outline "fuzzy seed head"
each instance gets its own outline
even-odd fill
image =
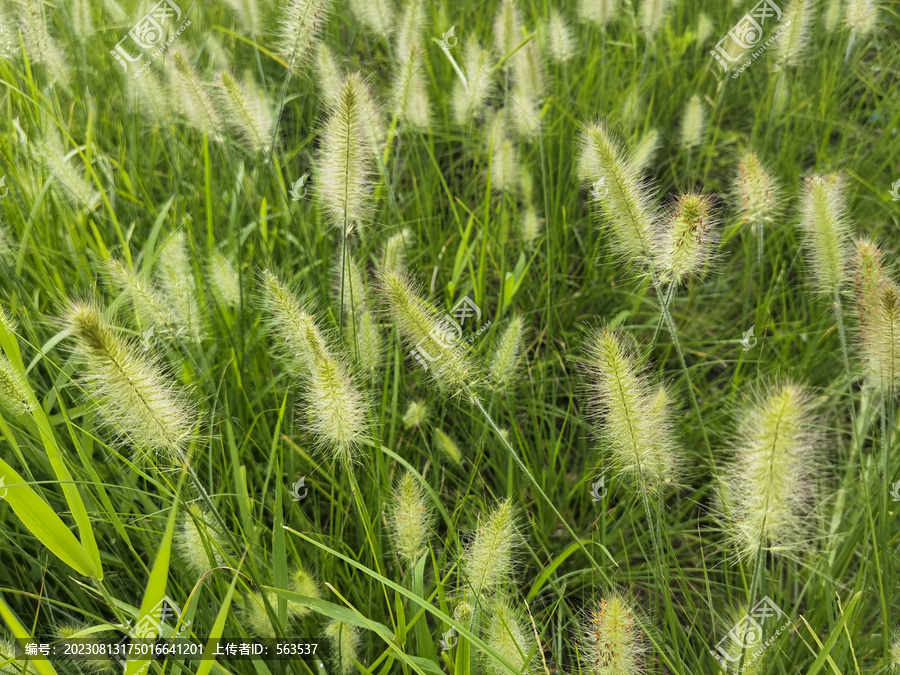
[[[159,129],[170,123],[173,113],[166,87],[152,70],[146,70],[140,78],[127,78],[129,104],[130,110],[139,113],[139,117],[150,129]]]
[[[425,423],[428,418],[428,409],[425,403],[421,401],[411,401],[402,419],[405,429],[411,429],[415,427],[420,427]]]
[[[141,319],[141,325],[159,326],[163,328],[168,328],[172,326],[173,320],[169,315],[169,310],[166,304],[166,299],[157,287],[145,280],[114,258],[110,258],[104,268],[109,283],[116,288],[133,303]]]
[[[786,66],[798,66],[808,46],[810,29],[814,18],[815,6],[814,0],[793,0],[785,10],[782,20],[787,27],[781,39],[776,43],[779,58]]]
[[[38,154],[44,165],[53,177],[55,184],[62,195],[74,206],[92,209],[99,204],[100,198],[99,193],[94,191],[79,159],[76,152],[67,153],[57,133],[52,131],[38,146]]]
[[[454,396],[463,396],[477,384],[477,368],[459,343],[459,336],[449,324],[446,318],[439,318],[437,312],[422,300],[406,276],[392,269],[383,269],[379,275],[381,293],[389,313],[411,350],[410,355],[424,365],[438,387]]]
[[[321,448],[330,455],[332,459],[346,464],[356,459],[359,444],[368,434],[368,402],[363,394],[355,385],[345,365],[330,355],[323,355],[313,361],[306,391],[305,415],[309,421],[308,429],[317,440]]]
[[[277,42],[279,51],[293,67],[297,67],[305,63],[318,41],[322,31],[326,24],[332,7],[332,0],[290,0],[284,4],[277,31]]]
[[[223,126],[222,120],[202,78],[191,63],[187,52],[181,47],[172,49],[172,57],[169,62],[168,79],[173,98],[177,103],[179,110],[190,125],[207,134],[211,139],[220,140]]]
[[[767,390],[758,401],[747,406],[742,415],[734,445],[734,460],[726,473],[721,491],[733,537],[741,554],[750,557],[755,556],[760,549],[775,553],[796,550],[804,545],[809,532],[810,517],[814,509],[814,499],[811,484],[819,443],[815,429],[814,411],[809,394],[802,387],[789,383]]]
[[[682,119],[681,138],[681,144],[684,149],[689,149],[701,145],[706,128],[706,111],[703,103],[701,99],[698,95],[693,95],[689,100],[685,108]]]
[[[339,228],[345,236],[368,222],[372,214],[372,188],[371,179],[375,149],[371,132],[372,120],[366,102],[371,100],[366,84],[358,73],[351,73],[344,79],[338,99],[322,132],[322,142],[319,155],[318,190],[324,209],[332,226]]]
[[[696,32],[696,43],[701,46],[705,44],[713,30],[713,25],[707,14],[705,12],[701,12],[698,16]]]
[[[519,672],[537,672],[532,663],[537,649],[533,632],[521,612],[512,607],[506,600],[498,599],[493,605],[486,633],[486,643],[493,649]],[[488,671],[497,675],[508,672],[493,661],[488,661]]]
[[[263,638],[272,639],[277,637],[278,633],[266,607],[266,601],[277,616],[278,595],[271,591],[266,591],[265,598],[261,592],[253,592],[243,606],[243,618],[246,622],[248,633]]]
[[[289,590],[303,596],[316,599],[322,599],[322,594],[318,583],[313,574],[309,572],[300,565],[291,572],[290,586]],[[291,616],[297,618],[301,618],[310,612],[310,607],[288,600],[288,611]]]
[[[396,53],[401,64],[408,57],[413,46],[421,44],[425,19],[426,8],[422,0],[407,0],[404,7],[396,42]]]
[[[629,163],[633,171],[638,174],[644,171],[654,160],[660,144],[660,138],[657,129],[652,129],[643,135],[640,141],[631,154]]]
[[[490,360],[489,370],[490,378],[497,389],[504,390],[511,386],[515,381],[517,368],[523,348],[524,328],[524,319],[520,316],[516,316],[511,320],[509,325],[498,339]]]
[[[16,243],[15,238],[4,220],[0,217],[0,261],[5,262],[10,262],[10,259],[15,249]]]
[[[71,24],[74,35],[83,40],[88,38],[94,34],[95,29],[91,13],[91,6],[88,0],[74,0],[71,12]]]
[[[854,275],[861,346],[869,386],[880,392],[896,390],[900,382],[900,287],[886,275],[881,262],[881,252],[875,244],[867,240],[859,240],[857,244],[854,262]]]
[[[339,65],[332,51],[324,42],[320,42],[315,49],[313,60],[317,83],[322,100],[328,109],[333,109],[337,104],[340,98],[343,78]]]
[[[623,98],[620,107],[620,114],[623,120],[631,125],[636,124],[641,118],[644,112],[645,107],[645,103],[640,91],[640,87],[634,85],[626,94]]]
[[[458,446],[452,438],[440,429],[435,429],[434,434],[435,445],[441,450],[441,452],[453,461],[457,466],[461,466],[462,462],[462,453]]]
[[[455,606],[453,616],[456,621],[464,625],[470,625],[471,620],[474,613],[471,602],[473,600],[470,595],[463,599],[459,600]]]
[[[900,672],[900,631],[895,631],[891,639],[890,654],[890,665],[894,673],[895,672]]]
[[[643,0],[640,9],[639,22],[648,39],[652,39],[664,23],[668,11],[672,0]]]
[[[344,675],[348,675],[355,671],[355,663],[357,659],[357,652],[361,641],[358,628],[349,624],[335,620],[332,620],[324,630],[324,634],[331,646],[331,652],[335,670]]]
[[[800,225],[805,235],[807,263],[818,291],[829,296],[840,290],[845,280],[851,226],[843,193],[843,180],[838,174],[826,175],[816,175],[806,178],[802,200]]]
[[[878,16],[878,5],[877,0],[848,0],[845,11],[844,18],[846,27],[858,38],[863,38],[869,35],[876,25]]]
[[[279,595],[273,591],[266,591],[264,596],[259,592],[253,593],[245,604],[243,611],[250,633],[263,638],[275,638],[278,633],[266,607],[266,601],[274,614],[278,611]],[[313,576],[302,568],[298,567],[291,574],[289,585],[289,591],[311,598],[321,599],[321,593]],[[309,607],[300,603],[289,599],[287,603],[287,620],[298,619],[304,617],[311,611]]]
[[[842,0],[829,0],[824,15],[823,23],[826,31],[830,33],[836,29],[842,17]]]
[[[521,226],[521,233],[522,241],[528,246],[533,246],[540,237],[542,233],[542,223],[533,204],[528,203],[522,217]]]
[[[0,4],[0,59],[11,59],[18,49],[18,34],[14,24],[14,19],[9,8]]]
[[[428,540],[433,524],[433,514],[427,502],[424,490],[411,473],[407,472],[396,483],[394,491],[394,500],[391,510],[389,523],[394,547],[402,561],[411,569],[428,548]]]
[[[269,153],[272,147],[274,123],[273,114],[263,92],[250,82],[239,84],[228,71],[222,71],[217,76],[216,89],[225,119],[247,148],[254,152]]]
[[[328,350],[323,337],[311,314],[303,310],[300,302],[292,291],[269,270],[264,270],[261,275],[262,287],[262,302],[267,329],[275,342],[277,354],[287,366],[292,375],[308,375],[315,360],[327,354]]]
[[[678,454],[675,442],[671,416],[666,405],[666,398],[653,391],[644,375],[638,372],[635,361],[622,336],[608,329],[603,329],[594,335],[589,344],[590,387],[595,397],[596,411],[601,421],[601,438],[611,454],[611,460],[618,473],[632,475],[642,491],[653,491],[674,480],[678,462]]]
[[[541,127],[540,111],[541,109],[539,100],[517,85],[512,92],[509,108],[514,128],[521,139],[528,141],[536,140],[540,133]]]
[[[261,9],[258,0],[225,0],[228,5],[236,15],[243,30],[253,36],[259,35],[262,31],[261,20]]]
[[[408,49],[406,57],[402,59],[396,72],[393,88],[393,99],[395,103],[395,115],[401,121],[416,129],[426,129],[429,125],[429,121],[431,114],[431,106],[427,95],[421,48],[417,43],[413,43]]]
[[[183,232],[178,231],[171,236],[160,253],[157,271],[161,292],[169,311],[172,321],[177,328],[195,341],[200,342],[202,332],[199,306],[197,300],[197,290],[191,266],[187,243]]]
[[[628,602],[617,593],[613,592],[608,594],[593,607],[588,610],[582,628],[582,647],[592,675],[638,675],[643,672],[641,656],[644,651],[644,638],[636,622],[634,611]]]
[[[216,295],[225,306],[234,309],[239,308],[241,301],[241,292],[239,275],[232,262],[219,251],[214,251],[209,261],[209,276],[212,287]]]
[[[532,39],[520,49],[511,59],[513,66],[513,79],[518,89],[522,92],[523,96],[532,99],[538,99],[544,94],[544,74],[541,54],[536,42]]]
[[[117,334],[96,305],[87,303],[78,303],[70,305],[65,322],[75,338],[75,352],[80,362],[81,382],[91,400],[96,403],[101,420],[123,441],[144,453],[162,452],[174,459],[180,459],[189,440],[197,417],[185,394],[172,383],[157,364],[140,353],[137,347]]]
[[[764,166],[755,153],[747,153],[742,158],[739,165],[736,186],[742,224],[751,224],[757,234],[760,226],[770,223],[773,217],[776,203],[777,187],[773,182]]]
[[[490,171],[492,189],[498,192],[512,191],[516,188],[519,166],[517,149],[512,140],[507,137],[494,138],[494,143]]]
[[[0,410],[13,417],[30,413],[35,407],[34,396],[26,379],[12,364],[5,355],[0,355]]]
[[[570,60],[574,56],[575,50],[575,42],[572,31],[566,20],[560,12],[556,9],[552,9],[546,25],[546,37],[547,47],[551,57],[556,63],[564,63]]]
[[[466,124],[474,118],[481,115],[484,111],[493,86],[493,78],[491,74],[493,67],[493,60],[489,51],[484,49],[473,35],[466,42],[462,54],[463,67],[468,83],[467,87],[457,80],[455,84],[452,103],[455,121],[459,124]]]
[[[396,22],[395,11],[391,0],[351,0],[349,5],[353,14],[367,29],[380,36],[387,38],[393,33]]]
[[[700,275],[711,254],[716,238],[709,197],[701,194],[690,193],[680,196],[672,208],[659,241],[655,261],[662,282],[680,284],[688,277]]]
[[[501,59],[510,53],[523,41],[521,14],[514,0],[501,0],[494,22],[494,40],[495,48]],[[512,63],[508,59],[503,65],[504,69],[509,69]]]
[[[491,595],[509,582],[513,567],[513,558],[518,536],[516,511],[509,499],[500,501],[490,513],[480,518],[477,530],[463,557],[463,571],[467,586],[476,595]]]
[[[623,153],[604,125],[600,123],[588,127],[582,140],[581,170],[588,181],[603,214],[614,235],[614,244],[620,253],[635,260],[645,260],[649,253],[656,219],[649,192],[639,179],[634,167],[626,161]]]
[[[756,647],[745,646],[740,639],[729,639],[725,649],[727,654],[726,658],[735,663],[739,663],[743,653],[744,663],[739,672],[743,675],[762,675],[766,672],[765,665],[765,652],[752,657]],[[734,626],[740,625],[743,630],[752,631],[751,624],[749,626],[746,618],[749,614],[747,606],[742,606],[733,614]],[[716,651],[722,647],[718,646]]]
[[[411,248],[415,241],[415,237],[413,232],[406,228],[403,229],[389,237],[385,243],[383,251],[383,268],[401,272],[405,269],[406,261],[406,253]]]
[[[579,0],[577,7],[579,20],[584,23],[593,24],[601,28],[605,27],[616,15],[618,0]]]
[[[27,56],[32,63],[41,63],[46,69],[46,73],[53,82],[69,83],[71,72],[64,53],[59,47],[49,31],[49,20],[52,11],[51,7],[46,7],[41,0],[19,0],[19,15]]]
[[[189,505],[186,513],[182,516],[176,535],[176,546],[184,563],[198,577],[203,575],[215,566],[223,565],[223,559],[221,554],[224,538],[213,516],[209,511],[194,503]]]

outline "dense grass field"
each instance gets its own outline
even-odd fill
[[[332,673],[759,674],[849,675],[900,671],[900,434],[896,433],[900,367],[900,133],[900,14],[897,3],[868,0],[567,0],[563,1],[235,0],[222,1],[0,0],[0,349],[0,673]],[[277,660],[240,658],[26,659],[28,642],[108,646],[128,637],[202,644],[211,638],[289,638],[316,646],[314,655]]]

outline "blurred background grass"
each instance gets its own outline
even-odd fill
[[[505,495],[521,506],[524,542],[514,580],[517,602],[527,599],[550,668],[575,673],[574,622],[588,600],[613,584],[631,593],[655,634],[645,659],[648,672],[715,672],[712,650],[747,604],[751,569],[729,550],[714,518],[712,469],[670,338],[664,329],[652,345],[660,307],[647,279],[614,256],[575,170],[576,137],[583,122],[603,117],[632,146],[654,128],[662,143],[648,171],[663,204],[687,189],[714,194],[723,238],[709,275],[675,295],[672,309],[717,464],[727,459],[736,407],[759,383],[788,379],[808,383],[822,399],[826,436],[818,549],[795,560],[769,559],[762,590],[792,617],[795,628],[771,646],[763,673],[808,673],[854,592],[863,593],[826,666],[835,673],[872,672],[887,666],[885,627],[897,623],[896,504],[887,523],[876,516],[887,486],[872,469],[878,424],[861,428],[862,453],[852,453],[849,395],[830,303],[808,292],[796,225],[800,180],[810,172],[843,171],[856,230],[895,249],[900,211],[887,190],[900,175],[897,5],[881,5],[877,30],[845,56],[849,32],[823,26],[828,2],[818,2],[802,65],[776,72],[772,47],[735,81],[707,53],[749,8],[726,2],[676,2],[652,43],[637,28],[633,8],[624,4],[606,30],[575,22],[575,3],[520,3],[526,28],[537,31],[553,6],[571,19],[578,49],[564,66],[547,61],[540,140],[518,145],[521,166],[534,178],[533,203],[544,223],[541,238],[527,246],[518,229],[526,207],[521,194],[490,192],[485,124],[453,125],[449,98],[456,75],[434,38],[454,25],[461,44],[471,34],[490,45],[496,2],[426,4],[425,59],[433,119],[428,131],[398,129],[379,180],[375,220],[360,233],[356,256],[375,268],[383,241],[406,226],[415,234],[407,267],[438,307],[448,309],[468,294],[493,324],[474,346],[485,355],[512,313],[524,315],[530,333],[518,385],[490,397],[489,409],[553,504],[590,548],[603,573],[591,567],[478,413],[431,390],[382,316],[386,359],[371,382],[377,438],[353,473],[368,520],[360,517],[347,472],[316,455],[295,411],[297,389],[272,358],[255,300],[257,270],[270,267],[317,301],[324,324],[337,327],[332,275],[340,235],[327,227],[316,199],[290,200],[286,189],[307,171],[315,188],[314,155],[324,114],[311,69],[289,77],[271,37],[279,10],[260,0],[259,35],[248,29],[226,3],[183,5],[191,24],[177,41],[208,81],[220,67],[253,77],[281,115],[271,164],[229,136],[210,140],[169,110],[158,124],[128,103],[127,77],[108,53],[150,6],[124,2],[119,20],[106,3],[88,8],[95,30],[78,34],[80,2],[54,2],[39,6],[72,71],[69,82],[57,82],[17,45],[0,63],[3,115],[0,162],[9,192],[4,200],[3,304],[15,319],[30,383],[47,412],[91,519],[106,574],[102,593],[55,558],[0,501],[0,594],[28,628],[43,635],[59,622],[116,623],[109,596],[139,607],[173,504],[203,500],[227,526],[225,565],[242,570],[224,634],[243,635],[252,585],[286,587],[287,569],[299,561],[366,617],[391,627],[397,648],[455,673],[471,668],[440,656],[435,642],[447,628],[368,574],[279,527],[285,524],[410,589],[414,582],[391,550],[383,517],[402,458],[421,474],[442,506],[420,590],[428,601],[452,614],[458,556],[479,515]],[[204,322],[203,343],[159,339],[155,347],[204,411],[203,435],[189,449],[193,478],[178,492],[179,468],[137,463],[95,424],[95,410],[81,397],[59,319],[69,299],[94,297],[116,302],[98,271],[111,254],[146,272],[169,232],[187,234]],[[670,552],[656,561],[643,511],[633,487],[607,474],[608,496],[594,504],[588,489],[605,468],[588,410],[582,364],[585,329],[612,321],[629,329],[644,344],[651,370],[675,388],[680,405],[678,436],[688,459],[681,484],[667,493],[662,527]],[[322,33],[345,69],[361,71],[389,111],[393,47],[340,5]],[[780,215],[767,233],[761,265],[753,235],[736,221],[733,185],[739,155],[756,151],[782,186]],[[40,440],[28,426],[8,418],[0,453],[68,523],[72,518]],[[167,593],[191,614],[195,635],[211,628],[234,573],[219,569],[201,581],[175,557],[169,570]],[[93,209],[72,203],[39,159],[38,144],[53,132],[102,198]],[[206,260],[215,249],[234,259],[241,278],[242,309],[231,311],[211,291]],[[690,96],[701,95],[710,113],[703,143],[689,154],[678,145],[682,111]],[[380,637],[365,631],[359,672],[409,671]],[[238,661],[215,666],[233,672],[311,672],[320,664],[300,661],[261,665]],[[279,634],[320,637],[324,618],[316,613],[287,625]],[[430,420],[420,428],[406,429],[400,420],[411,400],[425,400]],[[461,467],[447,461],[434,439],[438,428],[455,440],[464,457]],[[308,499],[291,502],[290,485],[306,475]],[[738,341],[754,324],[758,345],[746,352]],[[522,284],[504,300],[504,281],[514,269]],[[502,76],[491,101],[502,102]],[[172,672],[195,668],[170,662]],[[323,588],[327,601],[344,602]]]

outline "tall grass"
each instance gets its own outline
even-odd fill
[[[29,664],[13,640],[29,636],[121,637],[165,595],[179,605],[190,637],[290,637],[321,643],[312,660],[146,663],[153,672],[362,673],[713,673],[723,664],[759,673],[877,673],[900,667],[900,624],[897,409],[900,302],[895,264],[900,210],[888,191],[900,172],[899,15],[887,2],[793,0],[764,22],[762,42],[790,20],[792,27],[739,74],[708,54],[751,7],[718,2],[580,0],[566,3],[277,0],[182,3],[154,47],[143,51],[128,35],[150,2],[0,2],[0,177],[0,618],[0,672],[110,672],[113,662]],[[759,642],[744,649],[728,633],[765,597],[781,609],[787,631],[764,620]],[[740,343],[752,325],[757,343]]]

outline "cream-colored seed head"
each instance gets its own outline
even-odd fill
[[[815,503],[812,487],[812,478],[820,445],[816,431],[816,421],[810,395],[803,387],[789,383],[767,389],[759,399],[747,405],[741,416],[734,446],[734,459],[723,478],[721,493],[730,532],[741,555],[753,558],[761,549],[773,553],[791,553],[803,547],[809,542]]]

